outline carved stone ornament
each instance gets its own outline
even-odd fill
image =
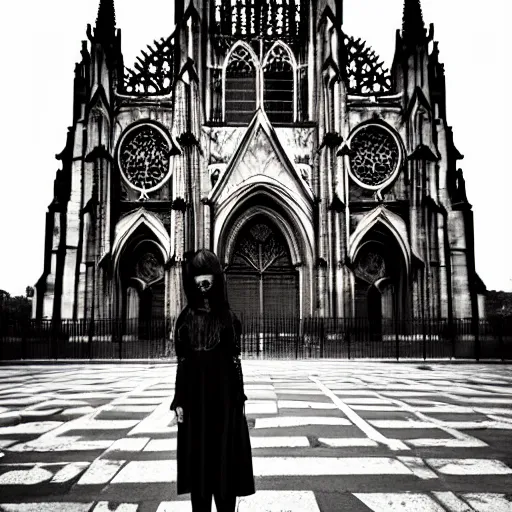
[[[339,146],[343,141],[343,138],[336,132],[329,132],[324,135],[324,137],[323,141],[320,147],[326,146],[330,148],[335,148]]]
[[[252,267],[259,272],[263,272],[269,268],[275,261],[287,255],[287,250],[285,242],[280,234],[275,231],[266,223],[258,223],[251,227],[247,233],[238,242],[234,253],[241,257]]]
[[[306,183],[310,184],[311,174],[311,166],[313,147],[313,130],[310,128],[304,128],[276,128],[275,130],[281,143],[282,148],[287,154],[290,160],[294,163],[297,170]]]
[[[154,254],[148,252],[143,255],[139,260],[136,265],[135,272],[137,277],[149,285],[149,284],[162,278],[164,274],[164,270],[162,265],[158,261]]]
[[[181,147],[186,147],[199,146],[199,143],[195,136],[192,132],[183,132],[177,139],[177,140]]]
[[[215,23],[212,27],[216,49],[222,50],[224,40],[241,39],[287,40],[298,41],[307,37],[307,18],[303,13],[307,12],[308,0],[276,0],[266,1],[244,0],[233,0],[229,1],[215,0]]]
[[[347,54],[347,59],[346,74],[348,81],[349,94],[367,95],[387,93],[391,92],[391,76],[388,70],[373,49],[367,46],[366,42],[360,39],[345,35],[344,42]]]
[[[158,41],[154,41],[154,46],[148,46],[148,50],[142,52],[142,57],[138,57],[133,70],[129,68],[125,68],[124,85],[124,92],[133,95],[141,95],[145,96],[169,94],[171,92],[175,77],[175,55],[176,47],[174,34],[166,39],[163,38]]]
[[[355,270],[356,275],[369,283],[373,283],[379,279],[383,278],[386,274],[386,266],[384,258],[381,254],[371,251],[367,251],[358,258]]]
[[[382,125],[374,124],[367,124],[356,130],[351,137],[350,144],[351,149],[349,161],[349,169],[352,179],[362,187],[373,190],[380,190],[391,183],[399,171],[403,158],[401,146],[393,132]]]
[[[166,133],[156,125],[150,124],[139,124],[126,130],[121,139],[118,152],[118,164],[124,180],[134,189],[141,192],[141,199],[147,199],[147,194],[156,190],[167,181],[171,173],[170,159],[171,143]]]
[[[208,139],[204,146],[210,148],[210,163],[214,164],[215,163],[227,164],[230,160],[238,147],[245,132],[243,129],[237,128],[226,128],[211,128],[206,135]]]
[[[210,179],[211,187],[213,188],[216,184],[225,171],[228,165],[224,164],[213,164],[208,166],[208,170]]]
[[[296,168],[297,168],[301,177],[307,185],[311,188],[311,181],[312,169],[311,165],[299,163],[300,164],[296,164]]]

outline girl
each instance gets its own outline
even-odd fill
[[[218,512],[235,512],[236,496],[246,496],[255,492],[250,441],[244,406],[245,397],[240,356],[240,344],[241,324],[230,309],[226,297],[224,276],[217,256],[204,248],[188,258],[183,271],[184,288],[188,303],[178,318],[175,330],[175,346],[178,363],[174,398],[170,408],[175,411],[178,421],[177,458],[177,494],[191,493],[192,512],[210,512],[213,494]]]

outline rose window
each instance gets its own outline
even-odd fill
[[[399,168],[401,160],[401,149],[394,135],[387,129],[381,126],[375,125],[366,125],[355,132],[351,139],[350,173],[353,179],[363,187],[377,189],[381,188],[391,181],[394,177]]]
[[[166,134],[155,125],[143,124],[130,129],[126,132],[121,141],[118,157],[118,161],[121,172],[126,181],[135,189],[141,192],[141,198],[147,198],[146,194],[159,188],[168,178],[170,174],[170,142]]]

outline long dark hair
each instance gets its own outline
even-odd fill
[[[187,298],[188,306],[195,310],[204,306],[204,297],[197,287],[194,278],[199,275],[206,274],[212,274],[214,278],[212,287],[208,293],[209,304],[212,312],[222,317],[229,313],[229,304],[227,300],[226,286],[225,279],[219,259],[213,252],[206,249],[201,249],[195,252],[189,252],[185,254],[185,258],[183,266],[183,282],[185,294]]]

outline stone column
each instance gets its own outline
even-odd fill
[[[66,243],[66,252],[64,266],[62,296],[61,317],[67,319],[73,318],[75,310],[75,293],[77,289],[77,283],[76,279],[78,250],[80,239],[81,220],[80,215],[83,205],[83,164],[82,157],[83,153],[82,128],[83,123],[78,122],[75,134],[74,147],[74,159],[71,169],[71,192],[67,210]]]
[[[451,262],[451,271],[453,306],[453,312],[454,318],[471,318],[472,314],[470,288],[469,284],[467,252],[463,211],[451,211],[448,216]]]
[[[62,227],[60,222],[61,216],[60,211],[47,214],[53,216],[53,228],[52,243],[50,257],[50,271],[46,279],[46,289],[43,298],[42,318],[52,318],[54,310],[56,273],[57,273],[57,264],[58,252],[61,241],[61,233]]]

